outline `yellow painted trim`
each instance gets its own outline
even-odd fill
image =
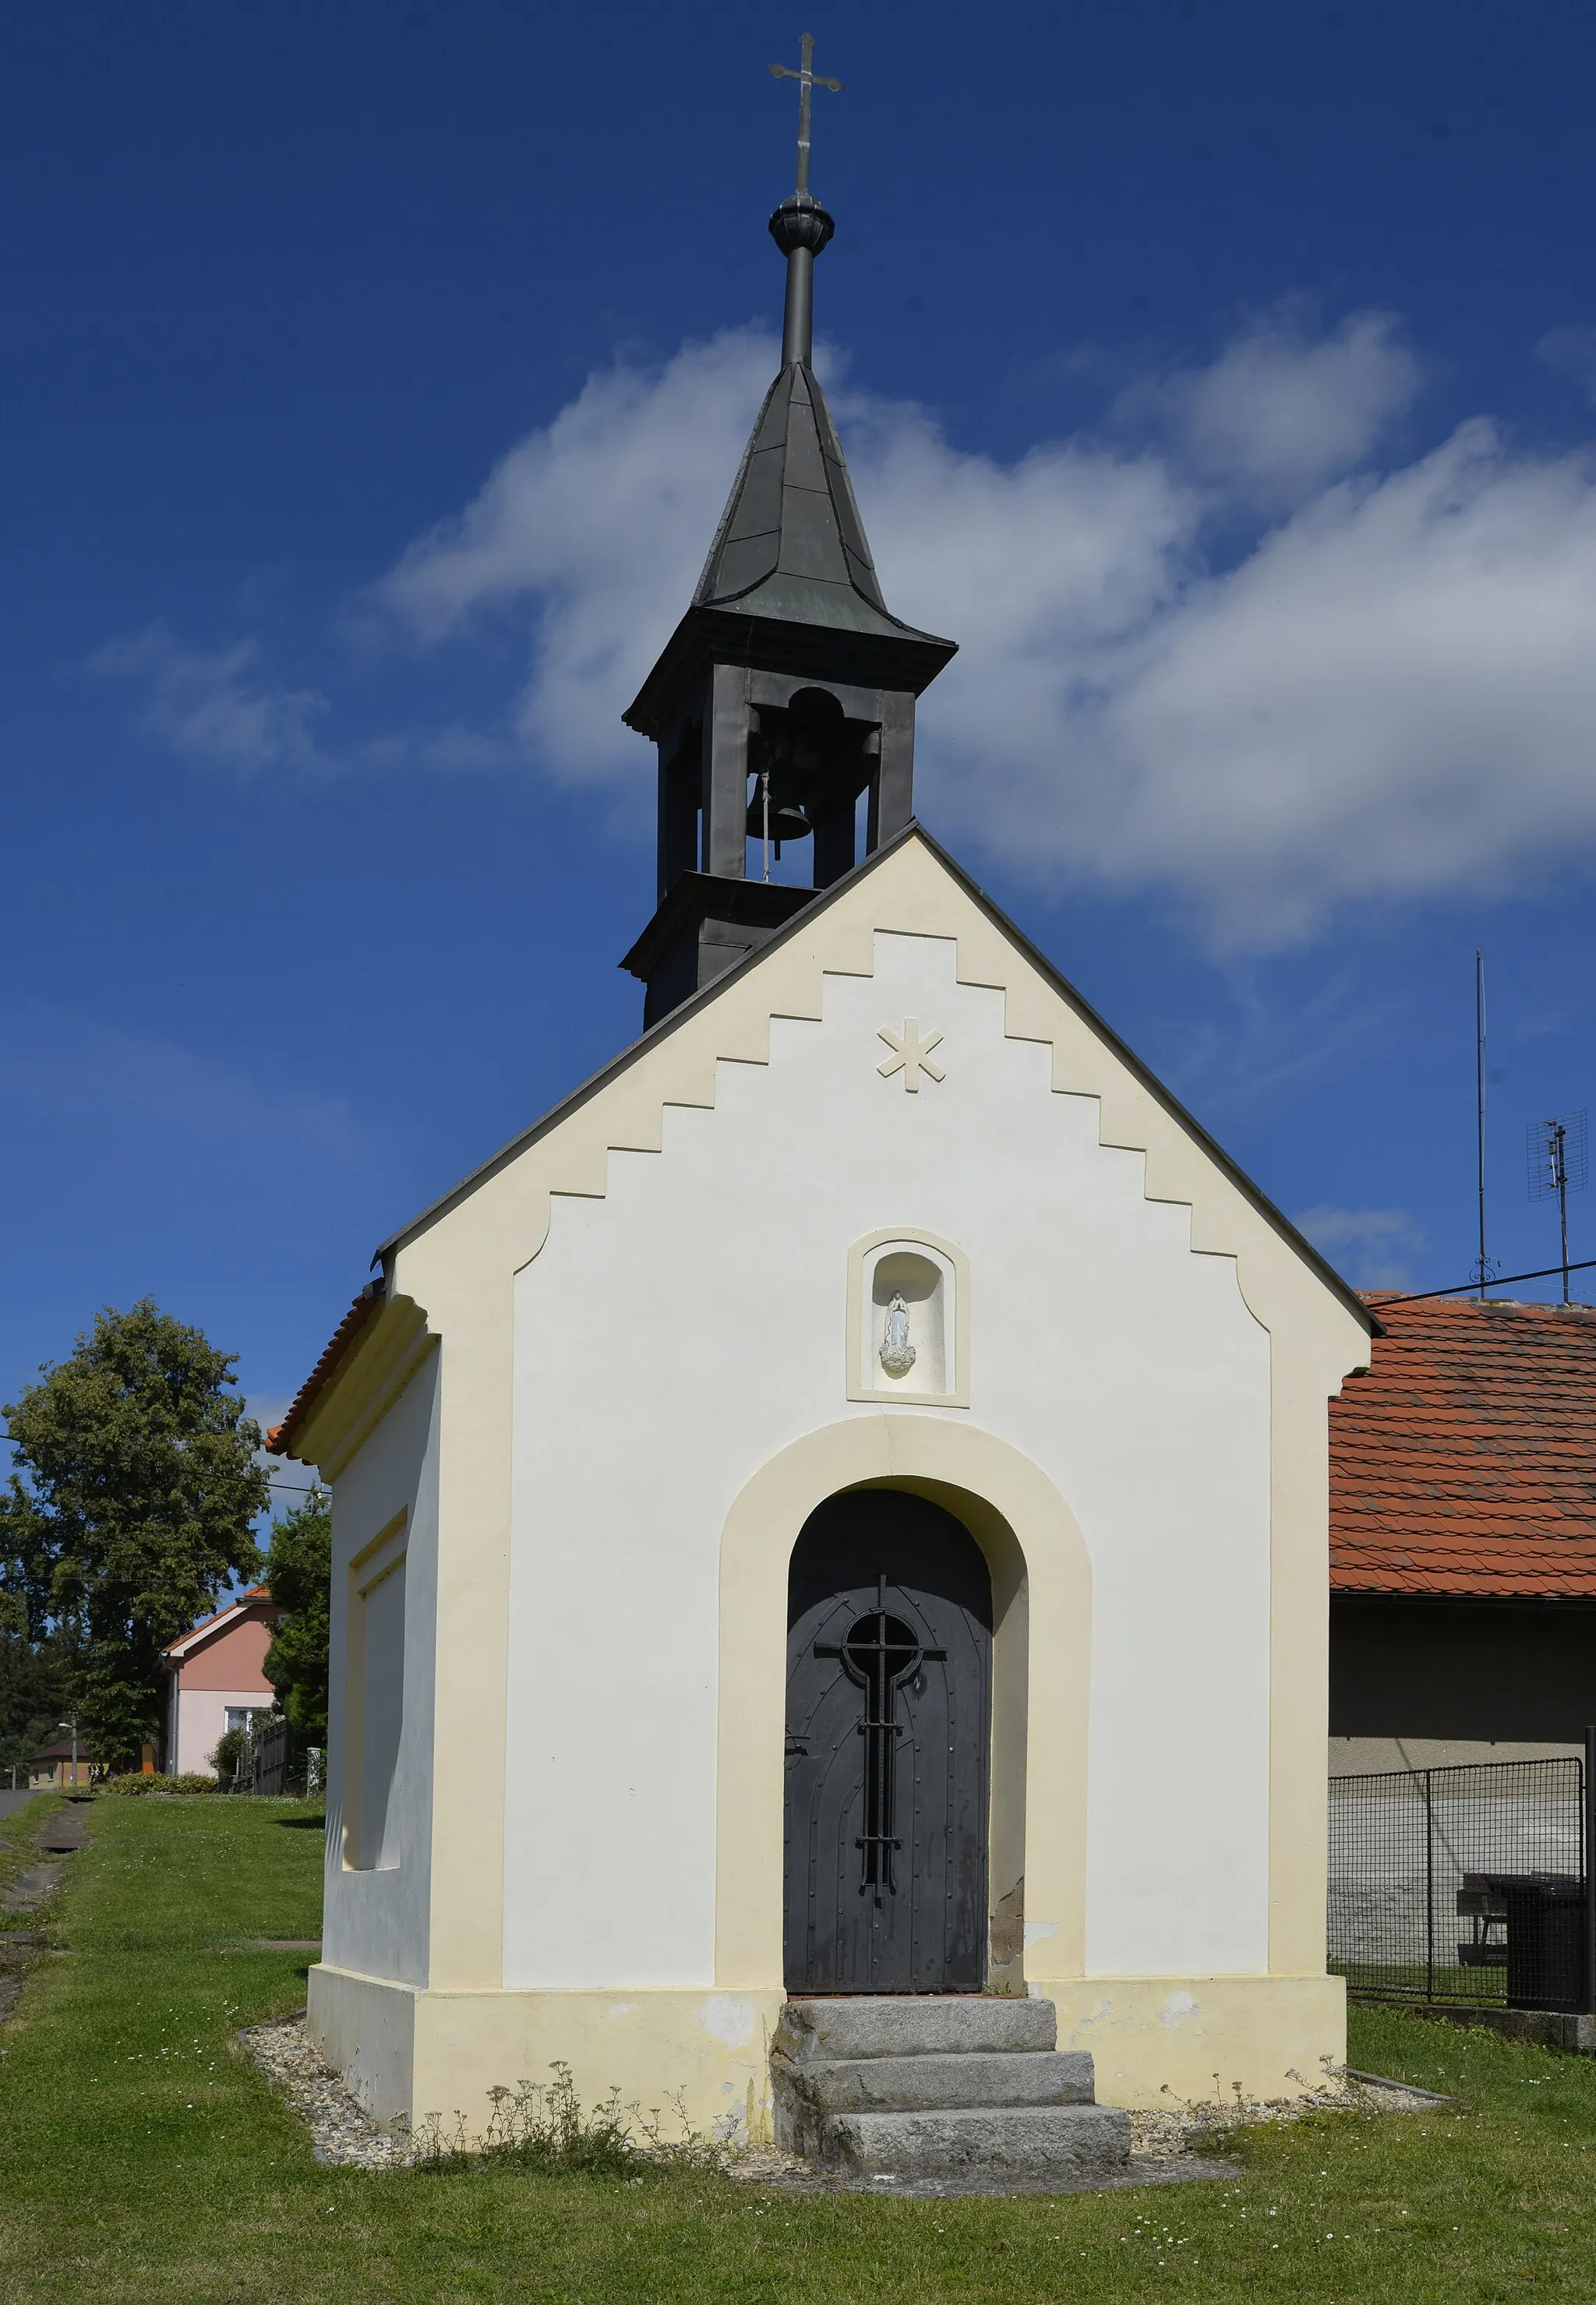
[[[293,1445],[295,1460],[317,1465],[329,1482],[335,1479],[381,1422],[437,1343],[429,1334],[425,1312],[412,1300],[399,1295],[389,1297],[357,1337],[353,1347],[314,1402]]]
[[[1190,2102],[1231,2104],[1238,2086],[1244,2097],[1265,2101],[1292,2097],[1322,2083],[1327,2067],[1346,2063],[1346,1988],[1342,1978],[1318,1976],[1109,1978],[1051,1985],[1047,1989],[1057,2010],[1057,2047],[1093,2054],[1098,2102],[1128,2107],[1169,2107],[1173,2097]]]
[[[409,1519],[409,1507],[401,1509],[349,1561],[349,1569],[354,1590],[363,1595],[382,1579],[403,1555],[403,1546],[389,1559],[386,1553],[406,1531]]]
[[[371,2112],[382,2120],[464,2116],[468,2136],[481,2133],[489,2089],[547,2077],[556,2057],[570,2063],[583,2105],[597,2103],[614,2086],[645,2107],[668,2107],[679,2090],[692,2123],[706,2134],[723,2125],[756,2138],[769,2136],[768,2046],[785,1996],[775,1991],[569,1991],[429,1992],[319,1963],[309,1972],[309,2025],[312,2038]],[[1346,2058],[1345,1986],[1335,1978],[1196,1977],[1105,1978],[1053,1987],[1060,2049],[1084,2049],[1093,2056],[1098,2101],[1133,2108],[1234,2098],[1286,2098],[1313,2086]]]
[[[875,1484],[909,1488],[942,1504],[970,1527],[992,1569],[995,1608],[991,1852],[994,1896],[1023,1879],[1025,1904],[1054,1924],[1054,1934],[1032,1950],[1048,1964],[1026,1973],[1080,1975],[1085,1951],[1086,1773],[1091,1663],[1091,1564],[1074,1516],[1043,1472],[1007,1443],[961,1420],[885,1414],[851,1418],[813,1433],[777,1454],[749,1481],[732,1505],[722,1534],[716,1858],[716,1984],[724,1989],[774,1990],[783,1984],[784,1764],[788,1563],[794,1541],[811,1510],[836,1492]],[[1046,1673],[1030,1672],[1031,1645],[1048,1661]]]
[[[584,2109],[618,2086],[624,2101],[660,2115],[667,2136],[673,2134],[677,2100],[695,2131],[768,2140],[772,2133],[768,2050],[785,1996],[779,1993],[730,1995],[713,1990],[434,1992],[318,1964],[310,1971],[308,2021],[312,2038],[378,2119],[420,2122],[437,2113],[452,2131],[455,2113],[463,2114],[468,2136],[480,2136],[489,2113],[488,2091],[528,2080],[547,2082],[555,2059],[568,2064]]]

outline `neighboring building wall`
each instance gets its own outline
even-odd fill
[[[1558,1756],[1579,1751],[1596,1707],[1596,1316],[1591,1307],[1498,1299],[1372,1299],[1387,1331],[1374,1342],[1371,1368],[1331,1404],[1330,1773],[1335,1774]]]
[[[176,1735],[171,1773],[216,1774],[211,1757],[228,1725],[227,1710],[269,1711],[274,1699],[269,1686],[263,1693],[259,1684],[246,1688],[191,1688],[179,1684],[176,1709]]]
[[[91,1782],[93,1764],[86,1757],[79,1757],[75,1777],[70,1755],[64,1758],[40,1758],[30,1764],[30,1785],[33,1787],[87,1785]]]
[[[1511,1740],[1332,1737],[1329,1747],[1329,1773],[1331,1777],[1371,1773],[1412,1773],[1430,1768],[1554,1759],[1583,1758],[1583,1744]]]
[[[276,1612],[259,1606],[224,1625],[172,1664],[173,1684],[168,1735],[168,1773],[215,1773],[210,1757],[225,1729],[228,1709],[270,1710],[276,1695],[263,1670]]]
[[[1346,1596],[1331,1601],[1331,1739],[1403,1738],[1490,1743],[1582,1745],[1585,1726],[1596,1717],[1596,1601],[1457,1601]]]

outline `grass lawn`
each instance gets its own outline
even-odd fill
[[[39,1854],[33,1841],[40,1825],[62,1803],[59,1797],[40,1792],[0,1820],[0,1886],[4,1886],[19,1871],[39,1861]],[[0,1928],[6,1924],[0,1918]]]
[[[560,2305],[783,2304],[938,2305],[938,2301],[1337,2300],[1358,2305],[1596,2297],[1596,2061],[1575,2061],[1381,2012],[1357,2016],[1353,2062],[1458,2095],[1456,2110],[1375,2120],[1333,2115],[1238,2139],[1232,2182],[1057,2199],[937,2202],[777,2196],[700,2174],[624,2181],[536,2177],[512,2169],[371,2174],[318,2168],[303,2136],[233,2045],[237,2027],[302,2003],[305,1955],[259,1948],[254,1940],[318,1934],[320,1836],[303,1807],[259,1800],[104,1801],[89,1813],[95,1845],[72,1861],[49,1924],[58,1949],[40,1959],[0,2044],[0,2300],[233,2305],[545,2301]]]

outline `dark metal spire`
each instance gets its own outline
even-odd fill
[[[833,237],[834,221],[809,189],[812,89],[842,85],[812,72],[812,37],[802,35],[801,69],[770,68],[801,85],[796,188],[768,221],[788,266],[782,369],[766,396],[692,600],[624,719],[658,745],[658,903],[655,916],[622,964],[646,983],[645,1025],[652,1025],[758,945],[857,860],[861,803],[867,854],[896,837],[912,819],[915,702],[955,651],[955,643],[904,625],[886,608],[831,416],[812,367],[812,261]],[[747,877],[749,839],[802,841],[812,859],[812,888]]]
[[[770,219],[769,229],[789,261],[782,370],[767,396],[693,599],[698,608],[731,608],[769,620],[896,638],[911,632],[886,608],[835,428],[811,364],[813,259],[833,236],[833,220],[809,190],[811,93],[815,85],[840,91],[841,82],[819,77],[812,71],[813,38],[802,37],[802,68],[772,65],[772,73],[801,83],[796,190]]]
[[[831,636],[814,664],[818,677],[850,678],[834,656],[842,635],[909,647],[913,670],[898,665],[904,688],[917,693],[955,651],[954,644],[905,625],[887,608],[832,419],[811,364],[813,260],[833,237],[834,221],[810,190],[811,101],[815,86],[840,92],[842,82],[813,72],[813,36],[804,33],[799,70],[773,64],[772,74],[799,81],[800,102],[795,191],[769,218],[769,229],[788,264],[782,369],[767,395],[694,593],[689,618],[704,612],[758,620],[770,648],[777,627],[802,627]],[[684,623],[627,716],[629,724],[651,732],[683,673],[673,653],[689,628]],[[875,665],[870,685],[882,676]]]
[[[832,420],[818,379],[805,362],[785,365],[768,393],[693,597],[698,607],[728,608],[786,622],[895,635],[907,630],[887,608]]]
[[[834,220],[810,191],[809,184],[812,88],[818,85],[836,93],[843,89],[841,81],[818,76],[812,72],[813,37],[806,32],[801,38],[801,66],[798,72],[779,64],[770,66],[773,76],[796,79],[800,84],[800,108],[795,191],[769,218],[769,231],[788,263],[782,355],[784,367],[796,361],[809,364],[812,356],[812,261],[834,235]]]

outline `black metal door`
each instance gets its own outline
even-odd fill
[[[787,1989],[805,1993],[980,1991],[985,1983],[988,1926],[987,1844],[992,1595],[985,1560],[968,1530],[948,1512],[910,1493],[868,1489],[832,1497],[809,1518],[795,1545],[790,1569],[786,1742],[785,1961]]]

